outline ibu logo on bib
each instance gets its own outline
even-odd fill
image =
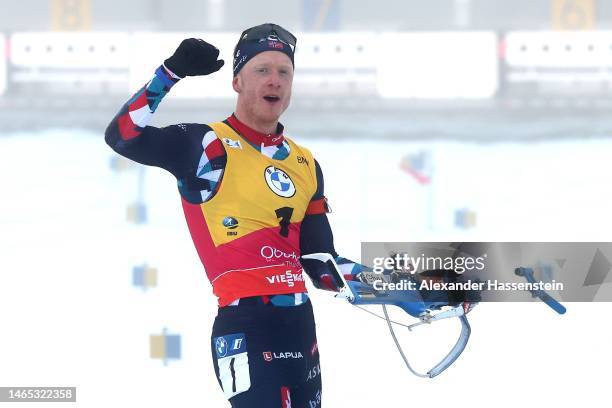
[[[288,174],[282,170],[273,166],[270,166],[266,168],[264,173],[266,182],[270,189],[276,194],[282,197],[286,198],[290,198],[295,194],[296,190],[294,185]]]

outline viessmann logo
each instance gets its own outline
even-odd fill
[[[304,277],[302,273],[293,273],[289,270],[283,274],[279,274],[265,277],[270,284],[285,284],[289,287],[294,287],[296,282],[304,282]]]

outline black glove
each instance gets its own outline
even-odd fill
[[[164,65],[173,73],[180,77],[191,76],[207,75],[217,71],[224,65],[224,60],[217,60],[220,51],[217,48],[201,39],[190,38],[182,41],[172,56],[164,61]]]

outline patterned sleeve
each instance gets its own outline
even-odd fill
[[[187,173],[187,176],[178,180],[178,185],[182,196],[190,203],[195,204],[205,202],[211,199],[218,191],[227,161],[227,156],[223,145],[220,139],[216,137],[211,128],[206,125],[206,129],[201,131],[205,134],[201,140],[201,146],[197,150],[199,155],[197,169],[191,174]]]
[[[186,162],[188,152],[194,141],[186,136],[187,130],[184,125],[174,125],[162,128],[148,126],[156,109],[161,101],[171,88],[180,79],[162,66],[160,66],[151,80],[127,101],[108,126],[105,133],[105,141],[116,152],[130,159],[143,164],[155,166],[163,168],[178,176]]]
[[[119,154],[137,162],[166,169],[176,177],[180,193],[190,203],[200,203],[211,199],[217,191],[226,165],[226,154],[222,143],[209,126],[202,124],[180,124],[159,128],[148,125],[162,100],[179,78],[162,65],[156,71],[152,79],[129,99],[107,127],[105,137],[107,144]]]

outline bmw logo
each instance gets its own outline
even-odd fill
[[[291,197],[295,194],[296,190],[294,185],[288,174],[282,170],[273,166],[268,166],[265,170],[264,174],[266,182],[269,188],[276,194],[282,197],[287,198]]]
[[[228,216],[223,219],[223,226],[224,226],[229,229],[234,229],[238,227],[238,222],[234,217]]]
[[[227,353],[227,342],[224,337],[220,337],[216,339],[215,343],[215,347],[218,357],[225,357]]]

